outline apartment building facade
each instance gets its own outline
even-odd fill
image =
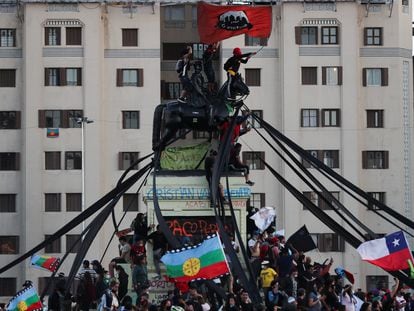
[[[124,3],[115,2],[63,1],[49,2],[29,0],[17,3],[5,1],[0,2],[0,95],[1,100],[0,161],[0,266],[4,265],[40,242],[82,211],[82,156],[85,162],[85,198],[87,207],[112,189],[123,172],[136,159],[151,152],[152,114],[157,104],[179,97],[180,85],[174,67],[179,53],[185,45],[192,44],[195,59],[200,57],[205,46],[198,40],[196,4],[192,1],[171,3],[139,1]],[[349,180],[407,217],[412,218],[412,108],[411,3],[404,0],[395,2],[319,1],[282,1],[272,4],[272,34],[266,41],[244,36],[233,37],[222,42],[214,65],[221,84],[226,78],[222,65],[236,45],[246,52],[265,47],[240,70],[252,92],[245,102],[249,108]],[[391,282],[385,272],[362,262],[354,250],[312,215],[281,186],[259,160],[259,154],[321,208],[326,208],[318,198],[253,132],[241,138],[244,159],[252,170],[253,185],[249,204],[256,207],[267,205],[277,207],[276,227],[290,235],[305,223],[317,242],[320,251],[310,253],[316,262],[332,256],[338,265],[346,266],[356,276],[358,287],[370,288],[380,282]],[[40,288],[44,286],[46,274],[21,264],[0,276],[0,296],[12,296],[26,278],[37,282]],[[354,214],[377,233],[390,233],[394,228],[355,201],[335,185],[328,183],[328,188]],[[117,218],[129,207],[123,227],[128,227],[137,211],[147,211],[137,184],[125,194],[116,210]],[[72,247],[82,230],[80,226],[44,250],[46,254],[60,256]],[[108,221],[92,245],[87,259],[99,259],[113,232],[112,224]],[[76,117],[87,117],[95,122],[84,125],[84,151],[82,155],[81,129]],[[187,135],[186,143],[204,139],[204,132]],[[113,242],[103,263],[116,256],[116,242]],[[62,269],[67,273],[76,250],[75,246]],[[328,212],[335,219],[334,211]]]

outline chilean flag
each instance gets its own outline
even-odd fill
[[[410,268],[408,261],[413,259],[411,252],[408,245],[407,241],[403,232],[399,230],[399,232],[392,233],[382,238],[369,241],[362,243],[357,249],[358,252],[363,260],[380,267],[388,271],[392,271],[408,269]]]

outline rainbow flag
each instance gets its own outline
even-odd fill
[[[59,266],[60,262],[60,258],[42,255],[33,255],[31,258],[31,266],[37,268],[50,271],[51,272],[55,272]]]
[[[32,311],[43,310],[43,307],[39,297],[33,285],[31,285],[26,287],[20,291],[11,299],[6,307],[6,311]]]
[[[166,253],[160,260],[165,264],[167,276],[177,282],[187,282],[198,279],[212,279],[225,274],[229,273],[229,269],[221,242],[218,236],[217,235],[206,238],[208,239],[198,245],[191,247],[171,251]]]

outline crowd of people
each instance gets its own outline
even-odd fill
[[[414,311],[414,302],[411,291],[401,286],[397,278],[391,290],[384,284],[380,284],[375,288],[365,292],[360,289],[354,290],[353,286],[346,276],[333,269],[334,262],[331,258],[322,263],[313,262],[312,258],[297,250],[286,242],[284,236],[278,236],[272,227],[261,234],[255,227],[247,244],[252,271],[263,302],[255,304],[246,289],[242,287],[238,278],[232,273],[212,281],[226,292],[225,298],[207,282],[200,280],[190,282],[186,291],[180,285],[168,292],[168,297],[158,304],[150,300],[150,280],[167,280],[163,274],[160,259],[168,248],[167,240],[158,226],[152,233],[154,226],[148,226],[144,214],[139,213],[130,226],[134,233],[130,240],[125,237],[119,237],[119,246],[120,256],[111,260],[107,271],[96,259],[90,263],[87,259],[78,273],[79,283],[73,298],[65,292],[64,282],[58,283],[49,298],[48,307],[51,311],[73,310],[73,302],[76,301],[76,310],[85,310],[96,309],[100,311],[133,310],[137,311],[158,310],[186,311],[231,310],[243,311],[262,310],[290,310],[327,311],[331,310],[356,311],[379,311],[383,310],[406,311]],[[152,259],[155,269],[155,275],[150,279],[148,275],[146,250],[151,242],[153,253]],[[125,265],[132,267],[129,275],[124,269]],[[233,249],[240,250],[235,240]],[[132,280],[132,288],[128,288],[130,276]],[[135,292],[135,301],[128,293]],[[231,271],[232,263],[228,262]]]

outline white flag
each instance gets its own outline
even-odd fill
[[[261,232],[265,231],[272,223],[276,217],[276,213],[274,208],[272,207],[263,207],[257,212],[252,216],[249,218],[255,221],[255,225],[258,227]]]

